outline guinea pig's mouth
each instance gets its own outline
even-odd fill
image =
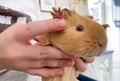
[[[13,10],[7,7],[3,6],[0,5],[0,33],[6,29],[8,27],[15,23],[26,23],[30,21],[31,21],[31,20],[30,16],[24,13],[18,12],[20,11]]]

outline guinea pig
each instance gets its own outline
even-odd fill
[[[66,29],[64,30],[51,33],[47,34],[48,35],[42,36],[41,40],[45,39],[47,40],[44,40],[44,44],[49,44],[55,47],[60,49],[66,53],[79,57],[91,57],[100,55],[105,49],[107,45],[107,38],[105,30],[105,28],[103,28],[108,26],[106,25],[101,25],[94,21],[90,18],[87,16],[81,16],[77,13],[74,11],[73,11],[66,9],[61,10],[60,7],[58,10],[54,8],[53,7],[54,12],[51,13],[54,19],[55,18],[63,18],[66,22],[67,26],[66,24]]]
[[[57,48],[68,54],[70,54],[77,57],[91,57],[100,55],[103,51],[105,51],[107,44],[107,37],[105,32],[105,28],[109,25],[101,25],[93,21],[92,17],[85,16],[81,16],[77,13],[74,11],[73,11],[66,9],[61,10],[60,7],[58,10],[54,8],[53,7],[53,12],[51,12],[53,18],[61,18],[65,20],[66,22],[66,28],[64,30],[50,33],[40,36],[39,41],[40,41],[39,44],[42,45],[52,45],[52,46]],[[66,67],[65,66],[63,75],[54,77],[42,77],[42,81],[78,81],[75,76],[74,71],[75,73],[75,68],[73,67]]]

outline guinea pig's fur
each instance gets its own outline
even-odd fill
[[[81,57],[91,57],[96,55],[100,55],[105,49],[107,44],[107,38],[104,27],[101,25],[97,23],[88,17],[84,16],[81,16],[74,11],[70,11],[67,9],[63,9],[63,17],[65,20],[67,25],[66,29],[62,31],[56,32],[50,34],[49,39],[50,42],[53,46],[58,48],[69,54],[70,54]],[[82,30],[79,30],[80,29]]]
[[[66,53],[79,57],[91,57],[99,55],[104,51],[107,45],[107,37],[105,31],[105,27],[106,29],[107,25],[101,25],[97,23],[90,18],[86,16],[81,16],[74,11],[71,11],[67,9],[63,9],[62,11],[58,10],[54,10],[53,14],[53,18],[63,18],[66,22],[66,28],[64,30],[50,33],[45,35],[42,35],[40,38],[40,45],[52,45],[52,46],[57,48],[60,49]],[[74,72],[75,68],[73,67],[66,67],[65,66],[63,75],[55,77],[42,77],[42,80],[45,81],[77,81],[76,76],[75,78]]]

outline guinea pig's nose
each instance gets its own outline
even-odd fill
[[[98,43],[99,47],[102,47],[102,44],[100,43]]]

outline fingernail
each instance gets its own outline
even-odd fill
[[[66,22],[64,21],[66,20],[61,19],[57,20],[57,23],[56,24],[58,28],[58,30],[64,29],[66,26]]]

